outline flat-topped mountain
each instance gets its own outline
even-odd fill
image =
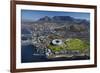
[[[33,21],[29,21],[25,20],[25,22],[23,19],[22,24],[30,24],[39,23],[37,24],[41,23],[39,24],[46,23],[58,23],[56,24],[61,25],[66,23],[66,25],[69,24],[67,25],[72,24],[72,25],[75,24],[84,24],[89,27],[89,23],[90,25],[89,20],[83,19],[77,19],[73,17],[69,16],[54,16],[52,17],[46,16],[39,18],[38,19],[34,21],[33,19]]]
[[[52,22],[64,22],[68,21],[72,21],[76,20],[72,17],[68,16],[56,16],[50,17],[46,16],[44,17],[39,19],[38,21],[43,21],[43,22],[47,21]]]

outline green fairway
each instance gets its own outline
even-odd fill
[[[88,49],[89,48],[89,44],[86,42],[79,39],[69,39],[64,42],[67,46],[67,49],[72,50],[77,50],[81,51],[85,49]]]

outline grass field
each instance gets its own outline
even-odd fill
[[[89,49],[89,43],[85,41],[79,39],[73,38],[75,39],[67,39],[67,40],[62,43],[64,44],[58,45],[53,45],[51,44],[47,47],[50,49],[55,52],[57,51],[58,52],[62,50],[77,50],[82,51],[86,49]]]

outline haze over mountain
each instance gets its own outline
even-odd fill
[[[73,17],[69,16],[55,16],[51,17],[47,16],[43,16],[45,17],[42,17],[35,21],[33,20],[34,21],[24,20],[26,21],[23,20],[22,22],[69,22],[80,23],[84,23],[89,24],[89,20],[83,19],[77,19]]]

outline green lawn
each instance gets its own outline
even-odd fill
[[[67,39],[63,44],[56,46],[58,45],[53,45],[51,44],[47,47],[50,49],[55,52],[58,51],[58,52],[62,50],[77,50],[82,51],[86,49],[89,49],[89,43],[85,41],[78,39],[75,38],[71,39]]]

